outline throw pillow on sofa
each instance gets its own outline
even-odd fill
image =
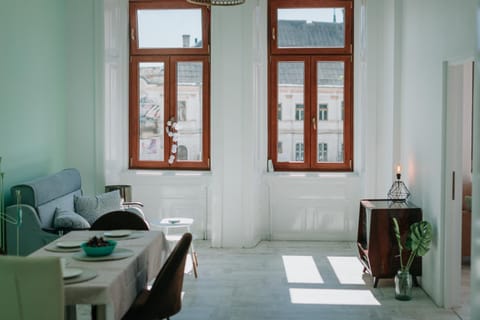
[[[53,227],[56,229],[89,229],[90,225],[88,221],[78,214],[72,211],[67,210],[63,209],[57,207],[55,211],[53,223]]]
[[[99,217],[104,214],[112,211],[121,210],[121,199],[119,191],[115,190],[116,191],[109,192],[94,196],[74,196],[74,203],[75,211],[91,224]]]

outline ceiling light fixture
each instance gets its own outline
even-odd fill
[[[212,6],[210,5],[217,6],[230,6],[243,4],[246,0],[187,0],[187,2],[198,5]]]

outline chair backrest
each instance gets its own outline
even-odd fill
[[[137,230],[149,230],[149,226],[147,221],[138,215],[134,213],[127,211],[114,211],[103,215],[98,218],[91,226],[90,230],[116,230],[120,229]]]
[[[59,257],[30,257],[0,256],[0,319],[12,319],[25,320],[29,319],[44,320],[64,320],[64,294],[63,281]]]
[[[148,319],[161,319],[166,318],[179,312],[181,308],[183,283],[186,258],[192,241],[192,237],[191,233],[185,233],[178,242],[160,271],[151,288],[150,293],[144,307],[142,314],[146,314]]]

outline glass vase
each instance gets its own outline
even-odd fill
[[[395,276],[394,283],[395,281],[395,298],[398,300],[402,300],[404,301],[411,300],[412,296],[412,288],[413,284],[412,275],[407,271],[399,270]]]

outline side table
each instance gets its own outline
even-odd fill
[[[179,241],[183,233],[178,232],[179,229],[191,233],[191,227],[195,219],[190,218],[178,217],[173,217],[171,218],[166,218],[162,219],[159,223],[151,222],[150,226],[154,228],[160,228],[164,231],[166,239],[170,241]],[[193,240],[190,247],[190,250],[193,269],[195,278],[198,278],[198,261],[196,252],[194,249]]]
[[[357,238],[357,242],[360,260],[364,266],[364,272],[370,273],[374,280],[374,287],[377,287],[379,279],[384,278],[393,278],[400,268],[399,254],[399,250],[393,228],[392,219],[394,216],[398,221],[403,244],[411,224],[422,220],[422,212],[420,208],[409,202],[401,202],[388,200],[374,199],[360,201],[359,218]],[[417,276],[421,276],[421,257],[416,257],[410,270],[415,282]],[[408,252],[403,252],[403,258],[406,262]]]

